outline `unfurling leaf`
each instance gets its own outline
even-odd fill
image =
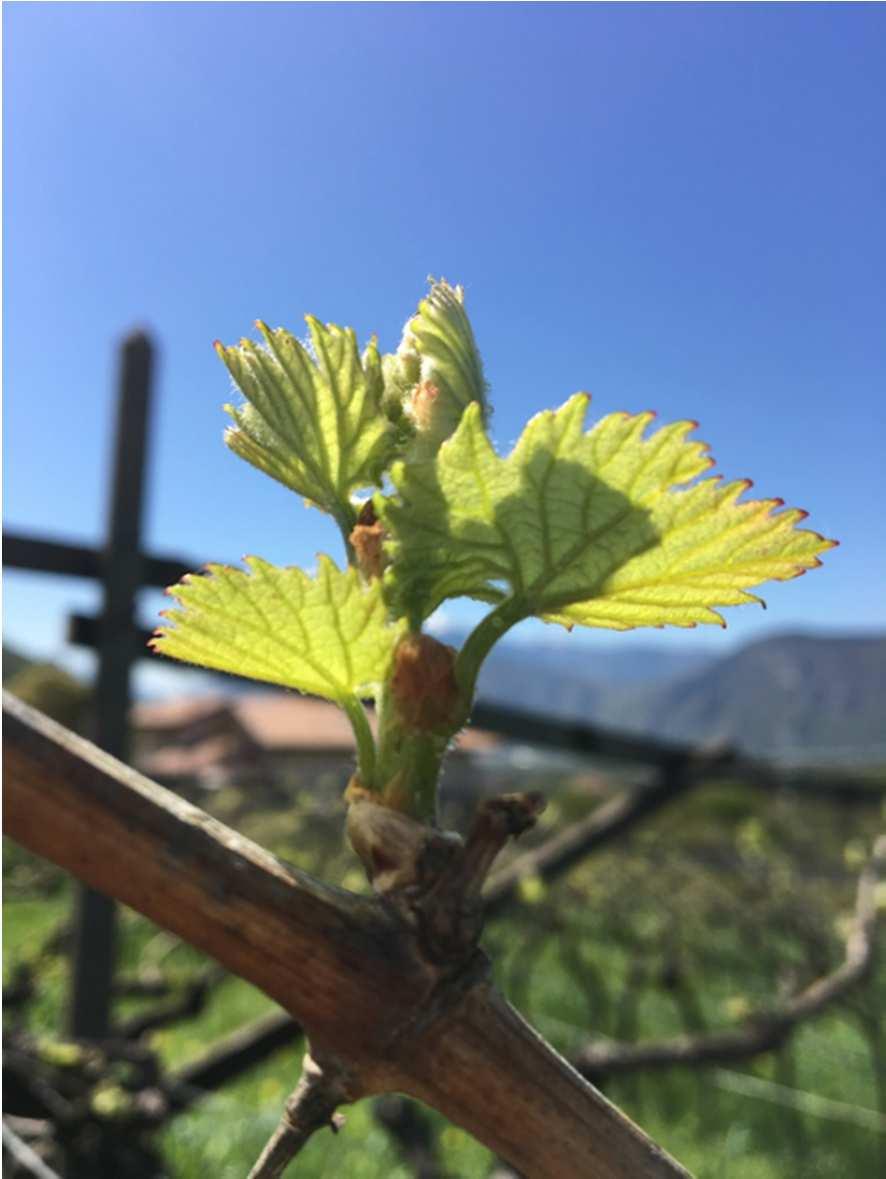
[[[434,282],[428,295],[419,305],[417,313],[407,322],[397,353],[385,357],[383,362],[387,402],[395,402],[415,433],[407,458],[420,460],[433,457],[440,445],[455,429],[467,405],[477,403],[484,420],[487,413],[486,390],[481,361],[469,319],[464,308],[464,293],[460,286],[453,287],[444,281]]]
[[[394,445],[394,431],[382,408],[383,385],[380,356],[373,341],[360,357],[354,332],[307,317],[313,354],[289,332],[257,323],[265,346],[244,340],[239,346],[215,346],[247,402],[243,407],[225,406],[235,423],[226,433],[226,443],[241,457],[333,515],[344,526],[353,526],[349,496],[354,490],[377,484]]]
[[[468,406],[454,435],[441,447],[434,463],[395,465],[391,475],[399,496],[377,503],[391,537],[387,590],[414,622],[428,616],[446,597],[469,596],[495,603],[511,599],[517,608],[511,616],[536,616],[561,623],[614,628],[723,622],[715,607],[758,600],[747,589],[769,579],[786,580],[818,564],[817,555],[834,543],[794,526],[806,515],[798,510],[777,511],[781,500],[738,502],[748,482],[724,484],[714,477],[686,486],[712,465],[704,444],[686,438],[696,423],[678,422],[644,436],[653,414],[612,414],[584,432],[588,395],[577,394],[558,410],[541,413],[530,421],[510,456],[497,457],[486,434],[479,405]]]
[[[355,569],[340,571],[329,558],[320,556],[316,578],[297,568],[281,568],[254,557],[244,559],[249,572],[224,566],[210,565],[205,576],[191,576],[169,590],[178,605],[164,615],[168,623],[159,629],[152,644],[157,652],[183,661],[316,694],[340,703],[351,697],[374,696],[385,677],[403,625],[389,625],[378,581],[366,586]]]

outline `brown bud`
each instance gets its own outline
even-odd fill
[[[401,722],[408,728],[424,732],[449,728],[456,718],[459,700],[459,695],[454,668],[456,652],[454,648],[441,643],[429,635],[420,633],[407,635],[400,643],[395,653],[391,690]]]
[[[380,577],[385,566],[385,556],[383,546],[385,534],[382,524],[378,521],[371,498],[363,506],[359,514],[357,523],[348,537],[354,550],[358,566],[363,575],[368,579]]]

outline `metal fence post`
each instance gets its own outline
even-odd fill
[[[129,743],[130,669],[138,655],[134,610],[136,597],[142,578],[141,532],[154,345],[146,334],[136,330],[122,342],[118,384],[112,480],[108,510],[107,538],[102,558],[103,606],[101,614],[95,694],[96,721],[95,740],[100,747],[121,760],[127,760]],[[109,1034],[115,950],[115,906],[112,899],[81,886],[76,903],[71,992],[68,1022],[72,1036],[99,1039]]]

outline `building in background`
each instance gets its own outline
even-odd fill
[[[134,763],[144,774],[177,791],[191,796],[228,787],[252,787],[280,797],[305,787],[325,791],[337,802],[353,770],[355,751],[353,735],[344,713],[332,703],[294,694],[268,691],[232,696],[190,697],[135,704],[132,713]],[[445,765],[445,794],[452,800],[508,788],[504,764],[499,756],[503,743],[496,735],[469,727],[460,734]]]

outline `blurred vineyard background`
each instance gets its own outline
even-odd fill
[[[528,874],[513,899],[490,918],[484,938],[498,982],[511,1001],[570,1059],[592,1044],[629,1043],[745,1026],[842,962],[857,877],[886,818],[886,772],[871,765],[853,771],[844,795],[808,776],[809,789],[750,785],[721,771],[581,860],[551,883]],[[881,947],[868,977],[815,1020],[802,1023],[778,1049],[745,1060],[638,1069],[594,1077],[608,1095],[700,1177],[873,1176],[886,1163],[886,958]],[[302,1046],[296,1039],[222,1085],[187,1099],[187,1107],[141,1132],[134,1094],[145,1088],[138,1061],[92,1062],[60,1035],[67,1000],[72,884],[63,874],[8,843],[4,857],[4,980],[6,1032],[30,1044],[49,1082],[64,1092],[64,1075],[79,1076],[96,1124],[130,1151],[123,1174],[242,1179],[260,1151],[298,1074]],[[226,1037],[273,1015],[270,1001],[136,914],[122,911],[113,1014],[115,1031],[156,1055],[161,1078],[186,1077]],[[239,780],[194,776],[194,750],[220,738],[219,720],[237,697],[223,707],[202,705],[187,780],[181,746],[165,765],[181,774],[177,787],[222,820],[323,880],[364,889],[362,871],[343,840],[341,791],[349,773],[347,752],[274,774],[267,766],[244,778],[244,747],[235,752]],[[349,1111],[345,1131],[315,1137],[298,1162],[301,1175],[367,1179],[508,1174],[483,1148],[431,1112],[365,1103]],[[544,751],[475,735],[476,755],[451,757],[447,820],[463,823],[476,789],[542,789],[551,801],[538,829],[510,852],[512,860],[604,807],[618,793],[643,787],[642,767]],[[88,694],[57,672],[13,663],[13,683],[73,723]],[[140,745],[142,758],[158,757],[157,723],[170,706],[148,706],[135,713],[152,733]],[[266,696],[267,705],[290,707],[298,698]]]

